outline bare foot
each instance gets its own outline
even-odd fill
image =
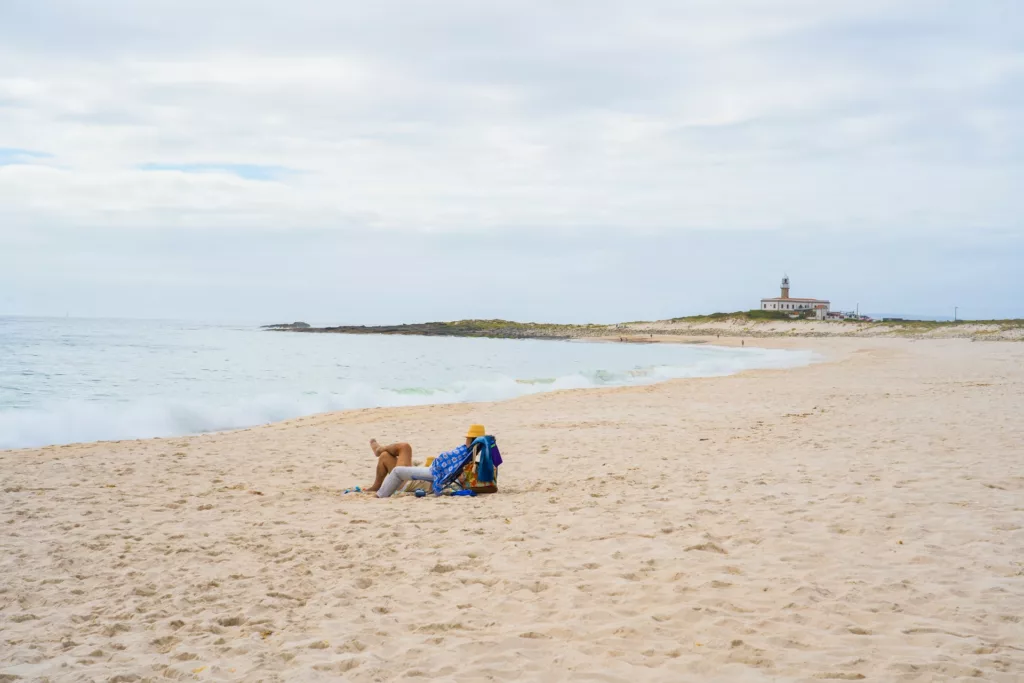
[[[379,487],[376,487],[371,486],[363,488],[363,492],[375,492],[379,490]]]
[[[380,446],[375,438],[370,439],[370,446],[375,456],[379,455]]]

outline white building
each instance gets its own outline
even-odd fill
[[[826,318],[830,310],[830,301],[811,298],[794,298],[789,296],[790,286],[789,277],[785,276],[781,283],[781,296],[776,298],[762,298],[761,303],[761,310],[770,311],[800,313],[808,311],[813,311],[817,319],[822,320]]]

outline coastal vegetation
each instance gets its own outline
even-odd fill
[[[728,312],[718,312],[705,315],[699,315],[671,318],[669,322],[687,322],[691,323],[710,322],[733,320],[748,320],[752,321],[763,320],[777,320],[784,321],[792,319],[791,314],[781,311],[770,311],[755,309],[746,311]]]
[[[570,324],[521,322],[499,319],[478,319],[393,325],[312,327],[304,323],[281,324],[264,326],[267,330],[311,333],[370,334],[499,338],[563,339],[617,337],[624,341],[637,341],[655,336],[753,337],[794,336],[819,337],[842,336],[886,336],[929,338],[969,338],[977,340],[1024,340],[1024,319],[978,321],[921,321],[911,320],[889,321],[836,320],[822,321],[792,317],[784,312],[752,310],[727,313],[723,312],[648,322],[641,321],[613,324]]]
[[[575,325],[520,322],[493,319],[491,320],[469,320],[374,326],[340,326],[299,328],[288,326],[275,326],[269,329],[319,333],[370,334],[507,338],[560,338],[565,339],[586,336],[599,336],[609,327],[605,325]]]

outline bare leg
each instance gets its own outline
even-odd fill
[[[382,451],[379,456],[376,471],[375,480],[373,484],[365,490],[371,492],[375,492],[379,489],[385,478],[397,465],[397,459],[386,451]]]
[[[412,447],[407,443],[394,444],[397,451],[397,466],[403,466],[405,467],[412,466]]]
[[[382,447],[375,439],[370,439],[370,445],[371,449],[377,457],[376,477],[374,483],[365,490],[372,492],[378,491],[386,476],[397,466],[412,466],[412,447],[407,443],[397,443]]]
[[[382,452],[387,452],[399,459],[399,466],[411,466],[412,452],[412,448],[410,444],[403,442],[395,443],[385,446],[381,446],[376,439],[370,439],[370,445],[371,449],[375,456],[379,456]]]

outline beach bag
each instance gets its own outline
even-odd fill
[[[471,445],[474,455],[464,469],[460,482],[464,488],[468,489],[480,494],[497,492],[497,481],[498,467],[503,462],[494,437],[487,435],[474,440]]]

